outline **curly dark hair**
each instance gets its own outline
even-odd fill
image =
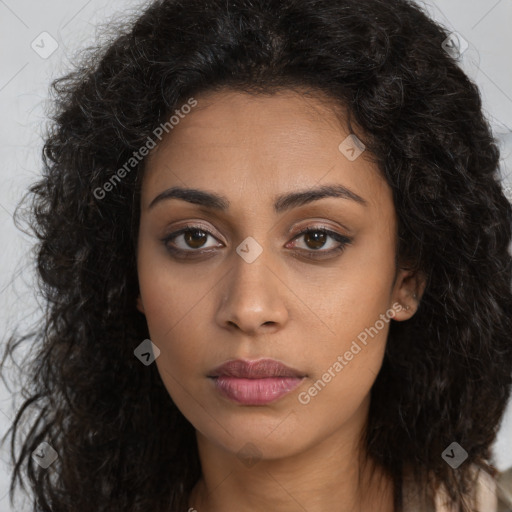
[[[139,291],[135,259],[144,159],[100,199],[97,192],[187,97],[227,88],[252,94],[271,94],[280,90],[304,88],[328,95],[334,106],[346,107],[348,127],[362,140],[392,189],[398,221],[397,260],[427,275],[427,285],[418,311],[408,322],[391,322],[383,365],[371,391],[371,403],[365,438],[367,452],[394,480],[396,510],[402,510],[403,467],[413,467],[415,479],[429,494],[443,483],[460,511],[467,511],[464,498],[473,486],[469,462],[492,471],[492,448],[510,393],[512,377],[512,260],[509,250],[512,228],[512,208],[504,194],[499,173],[499,150],[483,112],[479,91],[441,44],[450,34],[410,0],[157,0],[107,33],[107,40],[85,51],[78,65],[67,75],[52,81],[53,109],[43,151],[43,177],[28,190],[29,221],[35,235],[39,284],[46,304],[44,318],[33,332],[8,337],[2,366],[22,342],[30,342],[33,357],[24,363],[24,400],[9,431],[14,468],[9,495],[28,478],[34,497],[34,511],[51,512],[186,510],[188,496],[201,474],[194,430],[169,397],[155,365],[143,366],[132,352],[149,335],[145,318],[135,307]],[[60,454],[46,472],[37,469],[30,454],[45,440]],[[455,471],[440,456],[455,439],[468,453],[468,461]],[[20,427],[30,425],[17,450]]]

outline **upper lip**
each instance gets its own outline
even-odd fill
[[[287,366],[273,359],[261,359],[253,361],[237,359],[235,360],[229,360],[214,369],[208,376],[213,377],[225,376],[241,378],[253,378],[251,379],[278,377],[297,377],[301,378],[305,376],[298,370]]]

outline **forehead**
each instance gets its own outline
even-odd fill
[[[270,95],[256,95],[226,90],[197,96],[197,105],[187,114],[182,114],[178,123],[163,139],[148,157],[143,183],[142,200],[147,206],[154,195],[174,185],[222,191],[239,199],[245,194],[261,201],[295,189],[302,189],[325,183],[339,183],[374,202],[379,198],[389,199],[389,190],[376,165],[365,158],[364,152],[351,162],[338,147],[350,134],[343,121],[341,107],[321,94],[315,95],[288,90]]]
[[[307,153],[312,145],[318,150],[328,132],[340,134],[340,129],[348,134],[347,129],[343,127],[334,111],[341,108],[320,93],[316,97],[309,93],[303,93],[287,90],[272,94],[258,95],[229,90],[209,92],[197,97],[197,104],[188,115],[184,115],[156,150],[151,158],[155,157],[165,145],[178,146],[193,144],[220,151],[224,148],[243,148],[245,154],[252,145],[255,154],[258,149],[267,148],[267,153],[275,152],[282,153],[288,149],[294,149],[296,153]],[[329,140],[325,140],[325,145],[329,144]]]

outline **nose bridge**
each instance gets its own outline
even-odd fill
[[[271,265],[271,252],[259,236],[259,242],[253,237],[246,237],[235,249],[233,256],[233,274],[230,281],[230,285],[233,294],[242,293],[246,296],[251,289],[253,295],[262,293],[270,293],[269,288],[274,287],[276,283],[270,282],[274,276],[269,269],[269,265]]]
[[[272,264],[272,251],[261,242],[252,237],[246,237],[235,249],[232,255],[232,271],[228,273],[223,292],[224,299],[219,311],[219,321],[223,324],[235,324],[244,331],[256,331],[262,324],[282,324],[286,318],[286,308],[282,290],[283,285],[271,270]]]

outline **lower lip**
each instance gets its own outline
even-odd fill
[[[220,376],[213,379],[217,390],[224,396],[233,401],[245,405],[264,405],[275,401],[287,394],[297,387],[302,382],[303,378],[287,377],[278,377],[254,379],[240,378],[224,376]]]

